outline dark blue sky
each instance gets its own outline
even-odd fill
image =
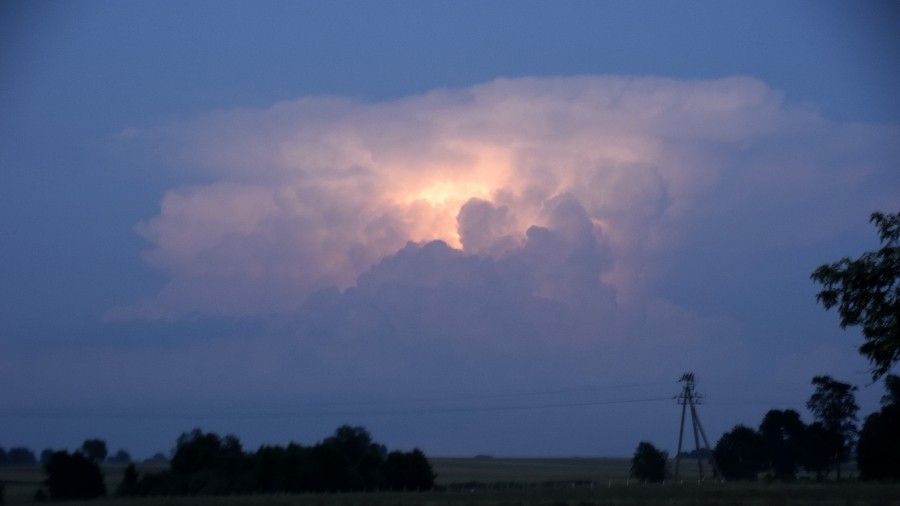
[[[837,330],[837,317],[816,306],[809,274],[817,265],[876,246],[867,214],[900,203],[897,8],[890,2],[126,2],[12,2],[0,6],[0,367],[0,446],[71,447],[98,435],[141,456],[169,448],[180,432],[196,427],[235,433],[249,444],[316,441],[342,422],[368,425],[379,440],[436,454],[625,455],[643,438],[673,450],[678,407],[656,399],[676,393],[679,373],[694,368],[708,396],[709,429],[713,438],[736,423],[756,424],[770,406],[803,408],[812,374],[826,373],[865,386],[867,363],[855,354],[859,332]],[[881,393],[876,385],[862,390],[870,410]]]

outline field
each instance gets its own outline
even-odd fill
[[[839,483],[815,483],[803,481],[792,484],[766,483],[724,483],[708,481],[700,483],[696,480],[696,464],[682,463],[685,480],[645,486],[628,479],[629,459],[579,458],[537,459],[477,459],[437,458],[432,460],[441,491],[420,493],[362,493],[132,499],[105,498],[94,501],[64,503],[68,505],[141,506],[159,505],[182,506],[444,506],[623,506],[656,505],[678,506],[699,505],[709,506],[728,505],[762,506],[767,505],[799,506],[806,505],[849,506],[900,506],[900,484],[866,484],[850,481]],[[30,504],[44,476],[38,467],[0,470],[0,478],[6,485],[6,504]],[[110,466],[105,469],[109,489],[114,489],[121,476],[122,466]]]

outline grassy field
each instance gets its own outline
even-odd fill
[[[495,483],[535,484],[550,482],[579,482],[603,480],[624,481],[629,478],[630,460],[618,458],[544,458],[540,459],[516,458],[489,459],[477,458],[432,458],[430,462],[437,475],[437,485],[444,486],[463,483],[479,482],[488,484]]]
[[[227,497],[199,497],[128,499],[107,498],[85,502],[67,502],[66,505],[143,506],[157,505],[188,506],[459,506],[627,506],[650,505],[685,506],[691,505],[712,506],[726,505],[745,506],[781,505],[786,506],[824,505],[829,506],[900,506],[900,484],[869,484],[847,481],[840,483],[799,482],[794,484],[697,482],[696,467],[682,463],[684,481],[652,485],[640,484],[628,479],[629,459],[579,458],[541,459],[492,459],[434,458],[432,462],[442,490],[422,493],[385,493],[274,495]],[[1,469],[0,478],[6,485],[6,504],[28,504],[33,502],[34,493],[44,478],[39,467],[24,469]],[[109,489],[113,491],[121,476],[123,466],[109,466],[104,469]]]

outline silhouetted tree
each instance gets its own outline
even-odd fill
[[[203,433],[199,428],[189,433],[183,434],[178,438],[176,448],[170,463],[171,472],[181,494],[220,494],[232,492],[240,464],[244,457],[239,440],[235,436],[229,435],[222,438],[213,433]]]
[[[40,455],[40,462],[42,465],[47,463],[52,456],[54,452],[54,450],[48,448],[43,450],[42,451]]]
[[[900,376],[894,375],[888,375],[884,380],[885,387],[887,391],[885,395],[882,397],[881,402],[882,406],[900,405]]]
[[[857,461],[861,479],[869,480],[900,480],[900,376],[888,375],[884,380],[889,393],[882,398],[882,407],[879,412],[872,413],[866,419],[860,432],[857,447]]]
[[[802,466],[807,472],[812,473],[820,480],[827,476],[833,468],[833,460],[834,448],[840,446],[840,441],[837,441],[835,435],[827,430],[821,422],[814,422],[806,427],[804,433],[801,460]]]
[[[145,462],[155,463],[168,462],[169,459],[167,458],[165,454],[161,452],[157,452],[151,457],[147,459],[145,459]]]
[[[248,472],[250,476],[250,488],[256,492],[299,492],[312,490],[311,477],[313,464],[310,458],[310,449],[304,447],[295,443],[290,443],[286,448],[277,446],[263,446],[254,454],[248,455]]]
[[[773,410],[766,413],[759,429],[765,443],[769,461],[775,479],[790,481],[796,477],[796,472],[802,456],[805,431],[806,427],[795,410]]]
[[[667,475],[667,467],[666,467],[668,456],[666,452],[659,450],[652,444],[643,440],[637,447],[633,456],[631,463],[630,476],[644,482],[661,482],[665,480]]]
[[[119,449],[114,455],[108,457],[108,461],[114,463],[129,463],[133,460],[130,455],[127,451],[123,449]]]
[[[80,450],[84,455],[98,463],[101,463],[105,461],[108,454],[107,445],[102,439],[89,439],[84,441],[80,449]]]
[[[383,446],[374,443],[365,428],[345,425],[338,428],[333,435],[314,447],[312,451],[312,456],[317,465],[321,465],[325,474],[323,482],[337,490],[358,490],[375,489],[384,481],[380,473],[387,451]]]
[[[139,495],[139,475],[134,464],[130,463],[125,469],[123,475],[122,480],[119,484],[116,490],[116,495],[122,497],[131,497]]]
[[[860,353],[868,358],[873,365],[873,379],[877,379],[889,371],[900,358],[900,213],[887,215],[876,212],[871,215],[870,221],[878,227],[882,247],[877,251],[867,252],[854,261],[846,257],[835,263],[819,266],[810,277],[824,287],[817,295],[817,299],[827,310],[837,305],[841,320],[841,328],[860,325],[863,331],[864,342],[859,348]]]
[[[815,376],[811,383],[817,388],[807,402],[807,407],[828,433],[829,437],[823,439],[819,444],[825,444],[828,451],[829,469],[834,468],[836,472],[836,478],[840,481],[841,473],[840,464],[848,459],[850,454],[857,430],[856,425],[858,406],[855,401],[855,392],[857,387],[834,380],[828,376]]]
[[[179,487],[179,484],[170,471],[161,471],[157,472],[149,472],[140,474],[137,485],[135,495],[144,497],[148,496],[175,495],[184,494]]]
[[[384,463],[384,475],[388,488],[394,490],[407,490],[418,491],[429,490],[434,487],[435,475],[430,464],[422,451],[417,448],[409,452],[396,451],[388,453]]]
[[[44,467],[47,477],[45,483],[53,500],[91,499],[104,495],[106,491],[102,472],[96,462],[77,452],[71,455],[64,450],[53,454],[48,462]]]
[[[253,455],[249,456],[251,463],[252,486],[253,490],[261,493],[284,492],[293,492],[286,478],[287,456],[287,450],[277,446],[263,446]]]
[[[34,465],[37,461],[33,451],[26,447],[12,447],[7,451],[6,460],[7,465],[16,466]]]
[[[738,425],[724,434],[717,443],[714,452],[716,463],[724,478],[731,480],[755,480],[759,472],[765,470],[767,461],[765,442],[762,436],[752,429],[742,425]]]

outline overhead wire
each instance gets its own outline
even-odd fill
[[[297,404],[286,402],[275,405],[245,405],[233,408],[213,405],[204,407],[194,406],[187,409],[169,406],[161,407],[140,406],[122,407],[105,406],[5,407],[0,408],[0,417],[35,418],[97,417],[120,418],[148,417],[153,418],[196,418],[211,419],[234,418],[280,418],[303,417],[357,416],[423,415],[449,413],[470,413],[556,409],[653,402],[675,399],[672,395],[662,396],[627,397],[563,401],[478,404],[483,401],[545,397],[551,395],[582,394],[606,390],[663,385],[663,382],[646,382],[580,386],[534,391],[455,395],[398,399],[328,401]],[[446,405],[449,403],[464,403],[461,405]],[[432,407],[426,404],[439,404]]]
[[[258,405],[247,403],[237,406],[208,405],[204,406],[38,406],[0,407],[0,416],[33,419],[71,418],[113,418],[118,419],[141,418],[166,419],[240,419],[375,416],[409,416],[463,413],[480,413],[580,408],[615,405],[640,404],[675,400],[677,395],[638,395],[566,400],[550,400],[539,402],[541,397],[581,395],[605,391],[673,385],[671,381],[650,382],[579,386],[515,392],[479,393],[407,398],[341,400],[297,403],[290,401]],[[724,398],[712,399],[704,397],[702,403],[714,405],[759,404],[795,406],[803,402],[796,400],[769,400]],[[502,400],[520,399],[520,402],[498,402]]]

